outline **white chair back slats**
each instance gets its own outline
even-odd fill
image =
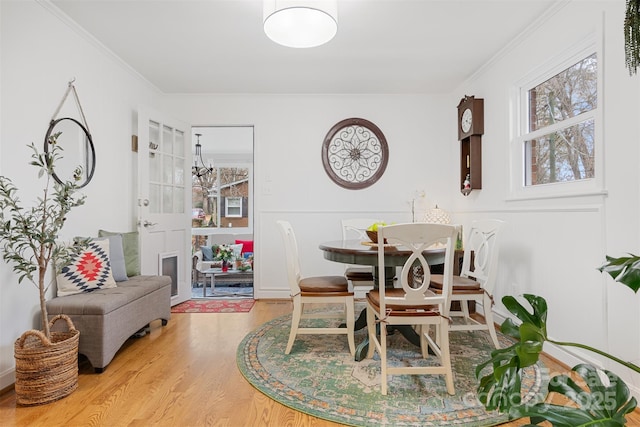
[[[287,276],[292,295],[300,293],[299,282],[301,278],[298,248],[296,237],[292,227],[290,223],[286,221],[279,221],[277,223],[282,234],[285,245],[285,251],[287,270]]]
[[[479,282],[484,290],[491,294],[495,285],[495,279],[497,271],[500,236],[500,230],[503,222],[498,220],[481,220],[472,222],[465,248],[465,253],[463,259],[463,264],[461,270],[461,276],[472,278]],[[473,263],[470,261],[473,257]]]
[[[403,264],[399,278],[400,286],[405,292],[404,297],[386,296],[384,287],[380,287],[381,303],[381,310],[386,310],[386,305],[390,303],[396,305],[405,305],[409,306],[429,304],[438,306],[440,311],[444,316],[448,311],[449,301],[451,294],[451,281],[453,264],[452,259],[455,241],[457,236],[457,228],[451,225],[415,223],[385,226],[378,229],[378,242],[388,241],[387,246],[378,245],[378,265],[385,265],[386,251],[395,250],[395,245],[401,245],[403,249],[408,249],[412,252],[407,261]],[[442,294],[437,294],[428,290],[431,277],[430,267],[424,256],[423,252],[430,249],[444,250],[445,254],[444,288]],[[385,283],[385,268],[379,268],[380,283]]]
[[[364,241],[369,241],[368,237],[366,233],[366,229],[373,224],[381,222],[383,221],[379,219],[367,218],[352,218],[350,219],[344,219],[341,221],[342,229],[342,240],[345,241],[345,240],[360,239]]]

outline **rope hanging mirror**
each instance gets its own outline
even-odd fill
[[[53,177],[60,184],[69,181],[77,180],[77,187],[81,188],[86,186],[92,179],[95,169],[95,151],[93,142],[85,116],[74,84],[75,78],[68,83],[68,87],[50,122],[44,141],[44,152],[49,153],[49,143],[55,141],[63,150],[63,156],[56,159]],[[56,118],[60,112],[70,92],[73,93],[82,122],[71,117]]]

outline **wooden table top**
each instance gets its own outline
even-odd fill
[[[331,261],[349,264],[378,266],[378,247],[370,242],[366,242],[361,240],[339,240],[321,243],[319,247],[323,252],[324,258]],[[385,250],[385,262],[387,266],[402,266],[411,254],[411,251],[405,247],[389,245]],[[433,249],[428,249],[423,252],[427,261],[431,265],[441,264],[444,263],[444,248],[435,248]]]

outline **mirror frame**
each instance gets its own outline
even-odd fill
[[[44,149],[45,153],[49,153],[48,142],[57,124],[62,121],[67,120],[72,121],[80,127],[85,134],[88,145],[88,153],[91,157],[91,167],[87,169],[86,165],[81,165],[87,172],[85,181],[79,184],[76,188],[84,188],[91,180],[95,170],[96,159],[94,146],[91,135],[85,126],[77,120],[69,117],[65,117],[51,121],[44,140]],[[54,170],[53,173],[53,178],[60,184],[64,184],[64,181],[62,181]]]

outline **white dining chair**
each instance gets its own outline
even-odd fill
[[[378,241],[385,239],[391,244],[400,244],[411,250],[411,254],[402,267],[399,281],[401,286],[397,288],[379,287],[367,293],[367,323],[369,339],[367,358],[372,358],[375,351],[379,352],[381,365],[381,393],[387,395],[387,376],[397,374],[421,375],[432,374],[445,376],[446,393],[455,394],[449,346],[449,320],[448,316],[453,268],[452,262],[457,231],[457,227],[452,225],[421,223],[405,223],[378,228]],[[403,363],[399,366],[389,366],[387,356],[387,325],[412,325],[419,334],[422,357],[427,358],[429,348],[434,352],[439,364],[427,366],[419,366]],[[430,267],[423,252],[434,243],[442,243],[444,252],[443,291],[437,294],[429,290],[431,276]],[[385,273],[385,246],[378,245],[378,259],[380,283],[384,283]],[[429,335],[430,326],[436,326],[435,340]],[[414,274],[418,270],[422,272],[418,275]]]
[[[345,265],[345,276],[349,282],[354,293],[364,296],[366,292],[374,288],[373,266],[351,265]],[[379,219],[367,218],[352,218],[341,220],[342,232],[342,238],[343,242],[347,240],[359,239],[366,242],[370,240],[366,233],[366,229],[374,223],[383,222]]]
[[[351,355],[355,355],[355,346],[354,331],[355,319],[354,294],[348,290],[348,282],[344,276],[326,276],[304,277],[301,274],[297,241],[294,231],[290,223],[286,221],[279,220],[277,223],[279,227],[284,241],[288,279],[293,303],[293,309],[290,333],[285,353],[289,355],[297,334],[336,334],[347,335],[349,348]],[[317,319],[319,318],[325,319],[340,318],[347,327],[339,327],[339,323],[334,327],[299,327],[301,319]],[[305,305],[318,304],[337,304],[343,304],[344,308],[343,313],[327,312],[305,311]]]
[[[450,316],[463,317],[463,323],[455,323],[450,327],[450,331],[470,331],[483,330],[488,331],[495,347],[500,348],[494,323],[492,307],[494,303],[493,298],[493,291],[496,279],[501,228],[504,223],[499,220],[472,221],[467,239],[464,243],[464,253],[460,275],[453,276],[453,283],[451,300],[460,302],[460,310],[450,311]],[[480,322],[471,317],[469,307],[470,300],[482,304],[484,321]],[[431,285],[435,292],[442,291],[443,280],[442,275],[432,275]]]

